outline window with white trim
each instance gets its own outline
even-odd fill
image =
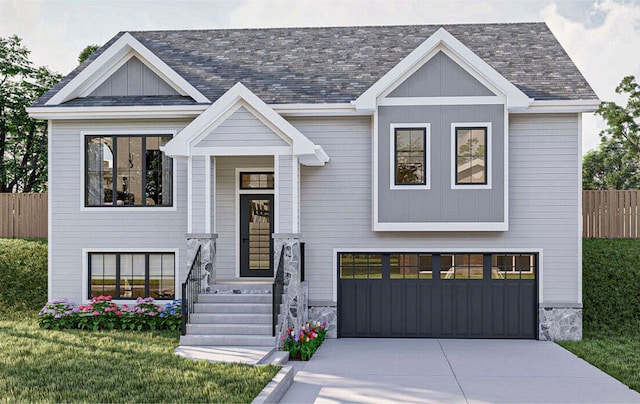
[[[89,252],[88,259],[89,299],[100,295],[111,296],[115,299],[135,299],[139,297],[151,297],[157,299],[175,299],[175,254],[161,252],[155,253],[123,252],[119,253]]]
[[[173,160],[160,150],[172,137],[167,135],[116,135],[112,136],[85,136],[85,206],[89,207],[150,206],[172,206],[173,192]]]
[[[429,124],[391,124],[391,189],[412,188],[429,188]]]
[[[488,131],[486,127],[456,127],[455,132],[455,185],[486,185],[488,177],[487,169],[488,159],[487,151],[488,149]]]

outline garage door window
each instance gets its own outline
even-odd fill
[[[382,255],[378,254],[340,254],[340,279],[382,279]]]
[[[390,279],[432,279],[432,254],[390,254]]]
[[[492,254],[492,279],[535,279],[536,257],[534,254]]]
[[[441,279],[483,279],[483,254],[443,254],[441,257]]]

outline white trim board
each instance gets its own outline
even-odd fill
[[[451,57],[474,77],[479,80],[491,90],[500,90],[496,92],[505,95],[508,109],[520,108],[527,109],[533,100],[530,98],[442,27],[441,27],[406,57],[396,65],[380,79],[353,102],[357,110],[374,111],[380,97],[392,88],[402,82],[410,72],[414,72],[439,51],[448,49],[447,56]]]
[[[188,96],[201,103],[211,103],[204,95],[178,74],[157,56],[133,37],[130,33],[126,32],[108,48],[44,104],[47,105],[58,105],[75,98],[86,96],[102,83],[121,66],[128,61],[131,57],[135,56],[144,64],[181,95]]]
[[[351,252],[356,253],[417,253],[467,253],[471,254],[476,253],[534,253],[538,254],[538,271],[537,275],[538,287],[538,298],[539,304],[544,304],[543,283],[543,266],[544,260],[543,253],[544,249],[539,247],[533,248],[521,248],[477,247],[473,248],[447,247],[411,248],[401,248],[395,247],[391,248],[381,247],[359,247],[355,248],[341,247],[336,247],[332,249],[333,253],[333,264],[332,268],[333,278],[333,302],[337,304],[338,260],[338,253],[347,253]]]

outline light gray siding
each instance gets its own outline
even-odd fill
[[[463,248],[499,251],[509,248],[527,250],[537,248],[543,249],[543,302],[578,302],[579,207],[578,202],[578,144],[579,114],[551,115],[511,115],[509,136],[510,142],[510,226],[507,232],[371,232],[371,225],[371,121],[367,118],[337,118],[291,119],[292,124],[313,141],[323,147],[332,158],[325,167],[301,167],[301,233],[306,245],[306,272],[312,301],[332,301],[335,275],[333,248],[365,248],[373,251],[377,248],[419,248],[443,251],[452,248]]]
[[[245,108],[241,107],[216,128],[206,137],[198,143],[195,147],[249,147],[272,146],[289,146],[283,139]]]
[[[236,207],[239,202],[236,199],[236,168],[244,168],[248,169],[263,168],[273,169],[273,156],[244,156],[242,157],[215,157],[216,184],[215,196],[216,210],[216,231],[218,235],[217,242],[216,264],[217,278],[222,279],[236,278],[236,249],[238,242],[236,235],[236,225],[239,220],[236,214]]]
[[[52,126],[52,147],[49,156],[51,166],[50,183],[52,233],[48,243],[51,249],[52,298],[68,298],[79,303],[87,298],[81,294],[87,288],[83,283],[83,248],[100,249],[120,249],[124,251],[132,249],[168,249],[179,248],[178,274],[181,279],[186,277],[186,267],[187,179],[186,163],[177,163],[177,190],[174,194],[175,211],[155,208],[94,208],[82,210],[83,200],[81,193],[83,177],[81,132],[87,130],[117,131],[179,130],[186,126],[187,121],[171,121],[156,119],[123,121],[118,123],[109,121],[53,121]]]
[[[441,97],[464,96],[491,96],[496,95],[492,92],[442,52],[438,52],[432,58],[389,94],[388,97]]]
[[[279,228],[277,231],[281,233],[293,233],[292,223],[293,201],[293,180],[292,176],[293,168],[293,159],[291,155],[280,155],[278,158],[279,163],[278,180],[278,218]]]
[[[170,95],[178,95],[178,93],[156,74],[135,57],[133,57],[128,61],[94,90],[89,96],[147,96]]]
[[[407,106],[379,107],[378,134],[378,218],[380,223],[395,222],[429,223],[446,222],[464,223],[473,222],[503,222],[504,218],[504,105],[461,105],[459,106]],[[452,171],[452,123],[468,123],[472,125],[479,122],[491,122],[491,189],[452,189],[451,183]],[[390,151],[394,146],[390,140],[390,125],[402,123],[430,123],[430,155],[427,161],[426,170],[431,179],[431,186],[429,190],[405,189],[391,189],[391,156]]]

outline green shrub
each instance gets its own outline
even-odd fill
[[[583,300],[584,304],[583,317],[585,331],[611,331],[619,333],[636,332],[640,331],[640,239],[583,239]]]
[[[0,239],[0,313],[37,312],[47,301],[47,241],[45,240]]]

